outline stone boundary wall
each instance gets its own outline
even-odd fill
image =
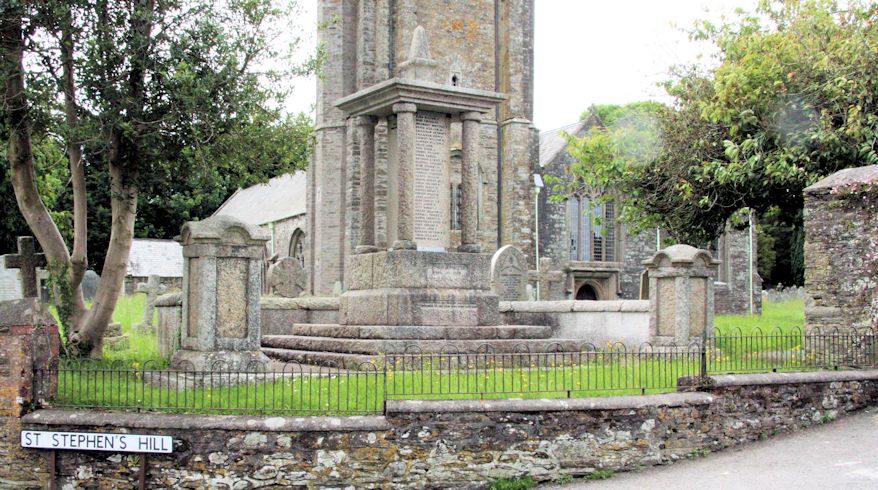
[[[649,329],[649,300],[586,301],[564,300],[563,301],[517,302],[500,302],[500,310],[503,324],[512,325],[541,325],[553,327],[553,338],[580,339],[593,343],[597,348],[602,348],[609,344],[620,342],[631,348],[635,348],[650,340]]]
[[[173,455],[150,455],[147,488],[224,488],[247,489],[274,485],[301,488],[485,488],[491,479],[525,477],[546,482],[567,475],[583,477],[597,470],[629,471],[695,456],[819,424],[878,402],[878,370],[861,371],[719,376],[712,378],[710,392],[569,399],[416,401],[387,401],[386,416],[350,417],[277,417],[207,416],[81,411],[40,410],[21,418],[0,417],[0,485],[46,486],[48,454],[19,448],[19,429],[118,432],[170,435],[175,439]],[[140,460],[130,454],[57,452],[59,484],[71,487],[136,488]]]

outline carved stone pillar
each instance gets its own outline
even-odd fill
[[[360,148],[359,156],[360,162],[360,239],[359,244],[356,248],[356,253],[371,253],[378,250],[375,243],[375,156],[374,135],[376,121],[374,117],[366,116],[358,116],[355,121]]]
[[[392,108],[397,117],[398,169],[398,189],[397,238],[392,247],[394,250],[407,249],[413,250],[417,248],[414,238],[414,188],[415,142],[416,135],[415,116],[418,107],[412,103],[396,103]]]
[[[478,112],[465,112],[461,114],[462,126],[462,193],[461,226],[461,244],[457,250],[461,252],[480,253],[480,248],[478,237],[478,193],[479,189],[478,164],[478,158],[480,147],[480,126],[482,115]]]

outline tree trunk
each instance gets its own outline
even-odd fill
[[[32,150],[30,111],[25,89],[23,61],[24,41],[22,26],[22,12],[20,6],[6,7],[0,14],[0,48],[2,52],[6,81],[4,98],[5,114],[9,128],[9,147],[7,156],[10,166],[11,179],[18,206],[22,214],[46,255],[48,262],[55,263],[69,264],[70,257],[62,236],[50,215],[40,196],[36,185],[34,156]]]
[[[80,142],[78,108],[76,97],[74,54],[75,50],[71,8],[69,4],[61,17],[61,34],[62,84],[65,101],[65,115],[68,127],[67,148],[73,194],[73,221],[74,235],[69,278],[72,289],[70,323],[79,326],[87,312],[82,292],[81,282],[87,267],[87,195],[85,179],[85,170],[82,164],[82,151]]]
[[[110,130],[109,169],[111,180],[111,210],[112,218],[110,239],[99,286],[92,307],[78,332],[80,354],[88,353],[90,357],[101,357],[101,338],[107,325],[111,320],[118,298],[121,293],[127,271],[128,259],[133,239],[138,193],[136,187],[130,185],[124,175],[124,168],[120,159],[122,139],[117,130]]]

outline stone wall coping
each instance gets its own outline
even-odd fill
[[[339,297],[306,297],[290,298],[271,296],[261,296],[260,301],[261,309],[280,310],[312,310],[331,311],[339,309]]]
[[[562,300],[560,301],[500,301],[500,312],[545,313],[592,312],[649,312],[649,300],[643,300],[586,301]]]
[[[849,381],[855,381],[878,380],[878,369],[855,371],[823,371],[792,373],[764,373],[729,375],[719,375],[711,376],[713,381],[712,385],[716,387],[725,387],[755,385],[771,385],[838,382]]]
[[[714,396],[707,393],[669,393],[653,395],[636,395],[561,399],[507,399],[485,400],[387,400],[386,406],[387,413],[459,413],[504,412],[516,413],[527,412],[542,412],[633,409],[652,407],[674,407],[711,404],[714,400]]]
[[[121,412],[107,411],[42,409],[26,415],[22,418],[22,423],[31,426],[77,426],[100,427],[121,427],[133,429],[176,429],[197,430],[201,429],[243,431],[284,432],[372,431],[390,430],[390,425],[383,416],[320,416],[306,417],[215,415],[199,415]]]
[[[155,307],[167,307],[182,306],[183,300],[183,295],[181,291],[177,291],[173,292],[167,293],[158,297],[155,302]]]

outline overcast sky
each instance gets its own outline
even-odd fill
[[[576,121],[582,111],[596,103],[623,103],[647,99],[667,101],[663,90],[655,85],[668,77],[668,68],[674,64],[696,62],[709,63],[711,53],[706,46],[693,44],[679,28],[691,26],[694,20],[704,18],[718,20],[722,14],[731,14],[736,7],[752,8],[758,0],[536,0],[535,67],[535,107],[534,122],[540,130],[553,129]],[[289,106],[291,110],[311,111],[315,98],[315,81],[299,80]],[[302,26],[307,37],[313,40],[316,22],[315,0],[305,0],[306,14]]]

